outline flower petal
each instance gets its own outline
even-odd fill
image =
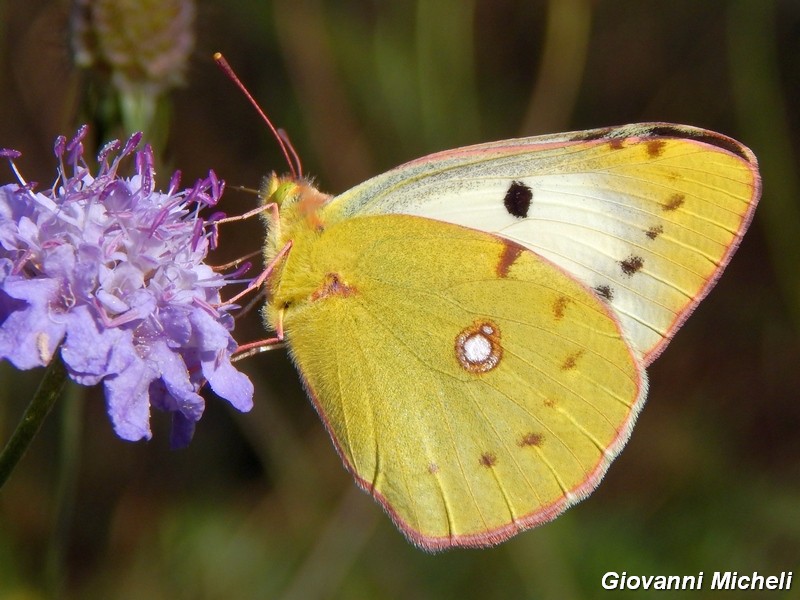
[[[181,412],[174,412],[172,419],[172,427],[170,437],[170,446],[174,449],[184,448],[190,443],[193,437],[196,426],[196,421],[186,418]]]
[[[152,435],[149,424],[150,414],[150,404],[149,391],[150,383],[157,375],[151,367],[149,363],[138,357],[132,347],[124,346],[122,352],[126,354],[127,362],[124,369],[119,370],[119,374],[104,378],[108,413],[115,431],[120,438],[130,441],[137,441],[143,439],[150,439]]]
[[[219,361],[215,360],[201,361],[203,373],[215,393],[229,402],[235,408],[241,412],[249,412],[253,406],[254,386],[247,376],[233,367],[228,356],[225,360]]]
[[[28,369],[48,364],[66,331],[66,322],[51,313],[50,304],[58,297],[59,285],[57,281],[50,279],[36,279],[26,280],[12,275],[2,281],[3,298],[0,304],[8,313],[0,315],[0,359],[9,359],[17,369]]]
[[[160,370],[160,378],[164,385],[164,394],[160,399],[153,398],[154,403],[158,402],[160,408],[172,411],[178,411],[188,418],[195,421],[199,420],[202,415],[205,404],[203,398],[196,392],[196,388],[190,379],[190,374],[183,359],[161,340],[152,344],[151,353],[148,359],[155,362]]]
[[[62,358],[69,369],[71,377],[78,383],[84,385],[95,385],[105,376],[119,373],[119,366],[115,369],[112,365],[112,356],[116,353],[117,358],[122,354],[120,345],[126,343],[132,348],[130,337],[121,330],[114,328],[100,328],[96,319],[87,306],[78,306],[69,313],[66,339],[61,351]]]

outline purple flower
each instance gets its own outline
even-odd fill
[[[153,191],[153,159],[149,145],[134,153],[142,136],[134,135],[123,147],[117,142],[109,143],[98,155],[98,174],[92,175],[83,158],[83,140],[87,130],[83,126],[71,142],[60,136],[54,150],[60,162],[59,176],[52,188],[39,192],[18,174],[19,183],[0,186],[0,356],[22,370],[48,364],[58,349],[72,379],[82,385],[104,384],[109,415],[117,435],[126,440],[150,439],[150,406],[173,413],[172,444],[179,447],[188,444],[205,405],[198,391],[207,382],[213,391],[242,412],[252,408],[253,387],[248,378],[233,367],[230,359],[237,346],[230,333],[234,319],[220,303],[220,290],[228,281],[203,262],[215,242],[216,230],[199,216],[200,210],[218,203],[224,184],[212,173],[189,189],[178,191],[179,174],[174,175],[166,193]],[[135,174],[126,180],[117,174],[122,159],[131,154],[135,161]],[[19,153],[9,150],[0,151],[12,163]]]

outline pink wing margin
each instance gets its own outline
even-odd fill
[[[708,279],[703,287],[685,307],[669,327],[664,339],[649,351],[643,358],[644,365],[649,366],[664,350],[676,333],[693,312],[698,305],[709,293],[716,284],[738,247],[752,220],[762,192],[762,181],[759,170],[756,156],[750,149],[732,138],[718,133],[706,130],[698,130],[704,133],[700,140],[694,135],[689,138],[701,143],[712,145],[736,158],[742,159],[747,165],[753,179],[751,198],[747,211],[743,215],[738,229],[734,235],[734,239],[720,260],[712,276]],[[668,126],[685,135],[679,136],[686,138],[687,127],[679,126]],[[688,128],[688,132],[698,132],[693,128]],[[667,127],[667,123],[662,126]]]

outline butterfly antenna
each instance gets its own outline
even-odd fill
[[[292,143],[287,131],[281,128],[282,129],[278,129],[278,134],[279,133],[291,154],[295,164],[298,175],[302,178],[303,172],[302,163],[301,163],[299,155],[296,150]]]
[[[258,104],[254,98],[235,73],[232,68],[224,57],[220,52],[215,52],[212,58],[233,83],[239,88],[267,125],[274,137],[277,141],[288,165],[293,177],[297,179],[302,175],[302,171],[299,166],[300,164],[295,151],[291,144],[287,143],[288,138],[281,134]]]

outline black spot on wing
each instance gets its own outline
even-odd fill
[[[497,463],[497,458],[495,454],[490,452],[484,452],[481,456],[479,461],[482,466],[487,467],[494,467]]]
[[[521,447],[539,447],[543,444],[544,440],[544,435],[540,433],[530,432],[523,436],[517,444]]]
[[[659,225],[654,225],[656,226],[652,226],[647,230],[646,235],[649,239],[654,240],[661,234],[663,233],[663,226]]]
[[[567,371],[575,369],[579,361],[585,353],[585,350],[580,350],[572,354],[568,355],[561,365],[561,371]]]
[[[518,181],[512,181],[504,197],[504,205],[508,213],[518,218],[527,218],[533,195],[531,188]]]
[[[632,255],[619,263],[623,273],[628,276],[631,276],[638,272],[643,266],[644,262],[643,257]]]
[[[594,288],[594,291],[602,298],[608,301],[613,301],[614,291],[609,285],[599,285]]]
[[[675,193],[661,206],[664,211],[670,212],[674,211],[681,207],[685,202],[685,197],[683,194]]]

